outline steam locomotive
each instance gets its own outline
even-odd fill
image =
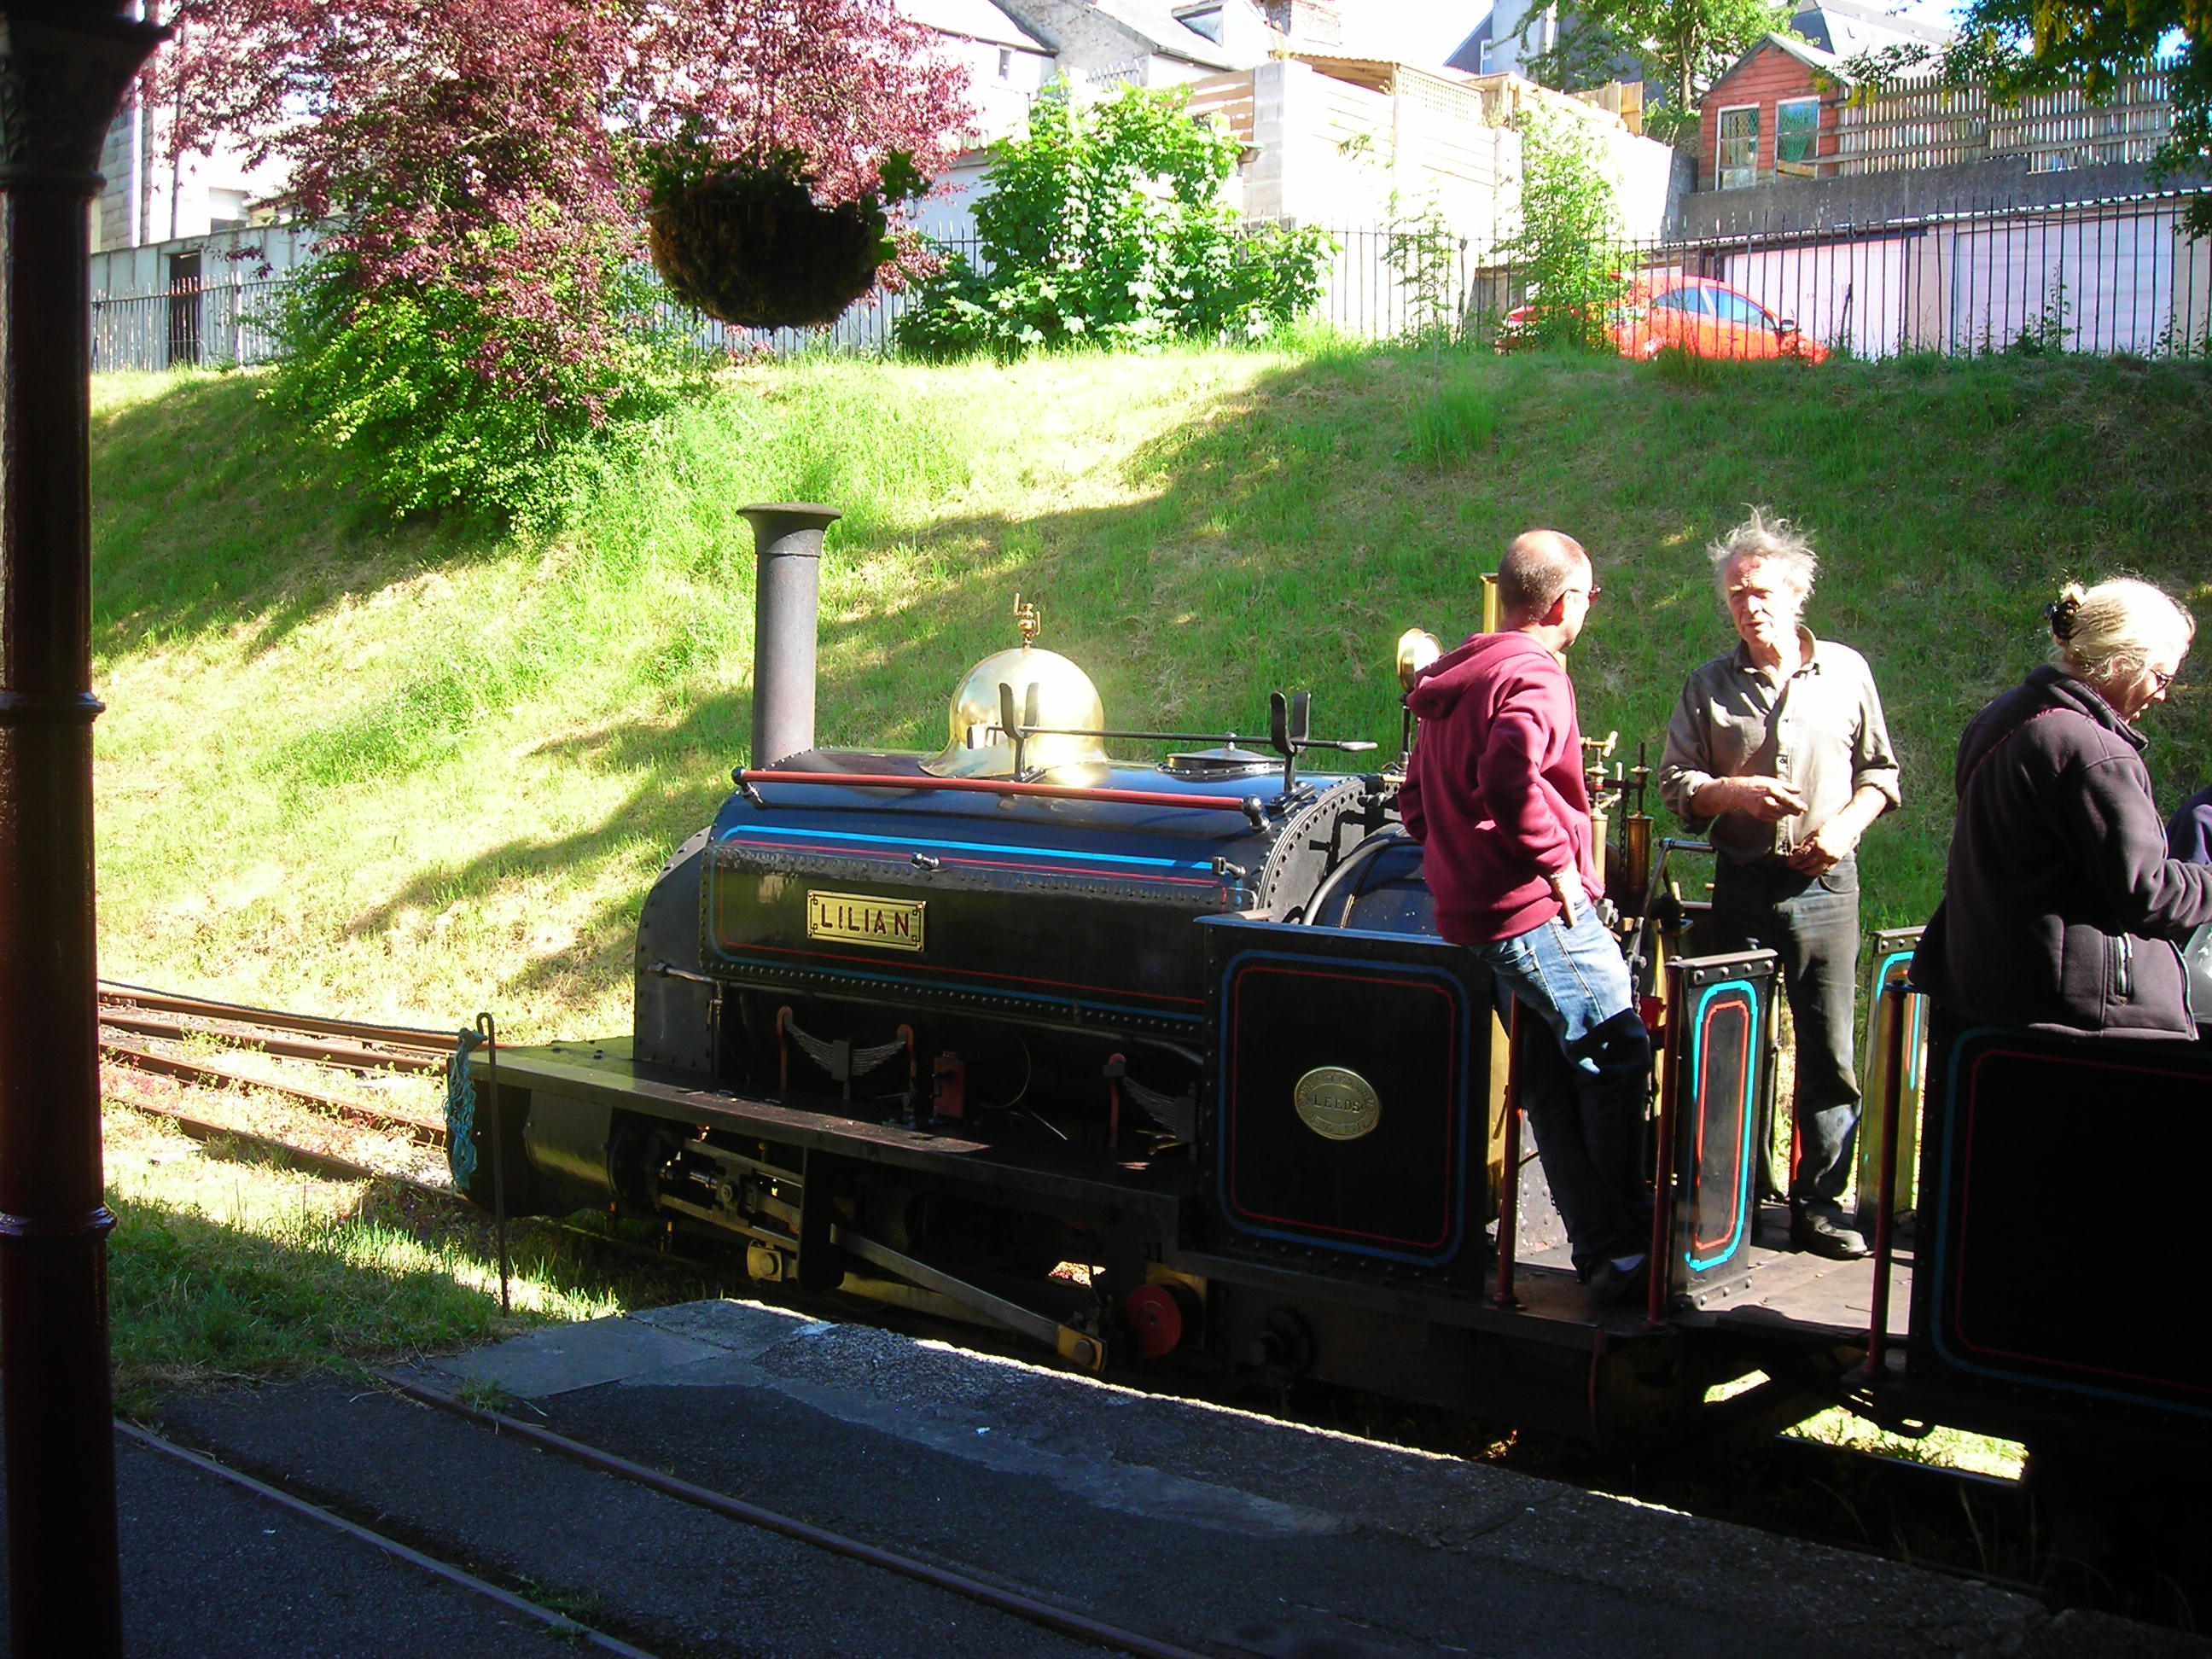
[[[470,1194],[510,1213],[605,1207],[742,1244],[751,1276],[988,1324],[1030,1338],[1079,1369],[1178,1364],[1282,1382],[1309,1377],[1555,1431],[1621,1449],[1777,1428],[1840,1399],[1894,1425],[1951,1421],[2055,1447],[2173,1456],[2208,1443],[2212,1378],[2203,1321],[2174,1317],[2172,1279],[2106,1272],[2101,1224],[2119,1194],[2208,1150],[2209,1061],[1929,1023],[1902,984],[1911,934],[1878,935],[1869,963],[1869,1109],[1860,1185],[1879,1250],[1874,1270],[1765,1250],[1756,1237],[1774,1084],[1776,964],[1770,952],[1698,954],[1697,915],[1667,876],[1700,848],[1653,838],[1638,769],[1592,760],[1613,895],[1660,1051],[1650,1115],[1656,1273],[1647,1308],[1601,1309],[1576,1279],[1514,1109],[1513,1039],[1483,967],[1435,933],[1419,853],[1396,818],[1398,763],[1359,774],[1308,770],[1310,755],[1372,752],[1373,743],[1315,738],[1306,696],[1275,694],[1264,739],[1113,728],[1082,670],[1036,642],[1037,617],[1018,601],[1018,642],[977,664],[951,699],[946,744],[933,756],[820,749],[813,738],[816,581],[830,508],[797,503],[747,509],[757,538],[754,756],[712,823],[675,851],[646,900],[638,928],[632,1037],[478,1054]],[[2179,1197],[2156,1213],[2173,1262],[2191,1258]],[[1109,759],[1109,743],[1184,744],[1158,765]],[[1409,635],[1399,665],[1408,684],[1435,647]],[[2104,1105],[2139,1129],[2133,1146],[2093,1124]]]

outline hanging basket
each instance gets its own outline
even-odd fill
[[[648,243],[653,263],[665,284],[675,295],[725,323],[754,328],[806,327],[830,325],[872,287],[884,252],[885,216],[871,201],[825,207],[814,202],[804,184],[779,174],[730,173],[689,185],[666,197],[647,217]]]

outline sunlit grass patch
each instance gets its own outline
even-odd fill
[[[109,1204],[118,1220],[109,1243],[111,1334],[119,1408],[138,1411],[163,1392],[220,1382],[347,1370],[496,1339],[542,1324],[593,1318],[623,1310],[625,1291],[533,1231],[518,1237],[511,1316],[500,1313],[497,1267],[485,1224],[415,1213],[380,1184],[320,1179],[218,1141],[204,1146],[123,1107],[110,1107],[104,1118]]]
[[[1787,1431],[1795,1437],[1901,1460],[2009,1480],[2020,1479],[2025,1464],[2025,1449],[2017,1443],[1948,1427],[1938,1427],[1920,1438],[1895,1434],[1838,1407],[1821,1413]]]

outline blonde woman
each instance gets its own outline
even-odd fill
[[[1915,957],[1913,980],[1950,1013],[1966,1019],[2074,1034],[2177,1039],[2195,1036],[2179,944],[2212,916],[2212,867],[2171,859],[2134,721],[2165,697],[2193,637],[2194,620],[2173,599],[2146,582],[2117,579],[2086,589],[2072,585],[2045,612],[2052,631],[2051,662],[1982,710],[1963,733],[1954,775],[1958,803],[1943,900]]]

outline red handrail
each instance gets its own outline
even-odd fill
[[[732,776],[738,787],[761,782],[823,787],[981,793],[1100,801],[1121,804],[1233,811],[1249,817],[1259,808],[1256,797],[1183,794],[1028,782],[1008,780],[922,777],[897,775],[837,774],[738,769]]]

